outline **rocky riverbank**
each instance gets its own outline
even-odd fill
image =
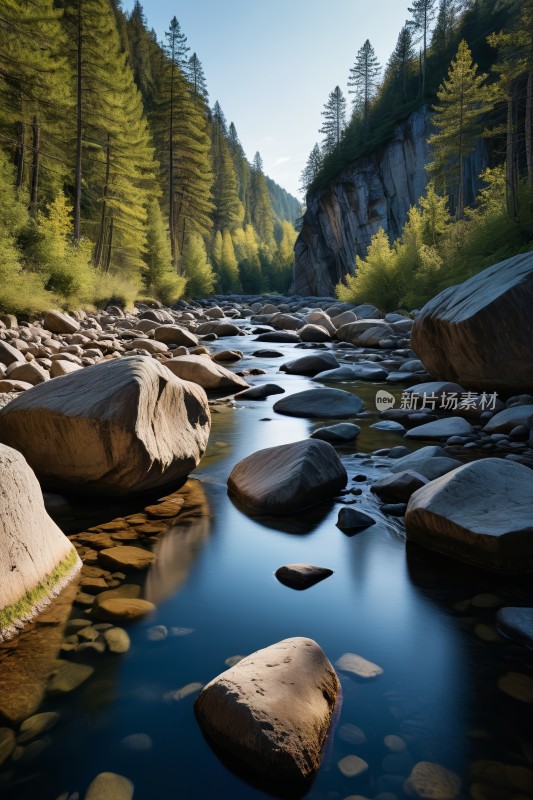
[[[1,388],[0,441],[21,452],[46,488],[65,495],[45,493],[46,507],[64,529],[83,563],[73,609],[39,619],[2,646],[0,761],[8,775],[41,756],[56,720],[37,714],[44,697],[49,704],[91,682],[100,659],[120,659],[130,651],[129,625],[149,617],[179,582],[185,555],[167,548],[176,530],[185,535],[211,516],[200,481],[186,479],[206,447],[210,415],[231,415],[278,394],[271,407],[273,415],[290,416],[319,423],[309,438],[260,449],[234,465],[227,486],[245,513],[283,521],[331,501],[339,504],[337,526],[350,538],[385,521],[423,553],[432,550],[462,562],[504,573],[533,571],[533,396],[493,394],[488,384],[479,393],[448,380],[434,381],[409,345],[414,314],[384,314],[370,306],[353,307],[330,298],[225,297],[165,309],[140,306],[132,314],[112,306],[102,313],[50,314],[27,323],[4,315],[0,334]],[[238,658],[199,695],[197,717],[208,736],[254,771],[307,783],[319,767],[321,748],[334,715],[336,676],[327,657],[310,638],[284,639],[249,657],[238,670]],[[461,781],[454,772],[427,758],[410,763],[401,782],[405,796],[461,798]],[[80,530],[72,516],[77,491],[100,498],[103,493],[131,496],[131,510]],[[309,716],[287,716],[287,699],[273,691],[269,682],[271,647],[295,647],[293,668],[286,667],[283,680],[294,681],[294,694],[308,697]],[[321,565],[289,562],[277,570],[278,581],[300,590],[335,580],[334,572]],[[502,608],[492,622],[503,634],[531,647],[531,611],[526,608]],[[132,797],[133,787],[122,775],[102,773],[87,790],[85,798]],[[50,637],[28,691],[19,665],[25,663],[28,642],[39,640],[47,626],[56,626],[59,635]],[[357,653],[345,653],[335,664],[340,673],[355,674],[361,681],[380,676],[382,669]],[[251,722],[228,723],[222,710],[231,685],[238,685]],[[356,444],[363,425],[396,437],[398,444],[363,453]],[[355,777],[369,769],[365,761],[351,753],[338,764],[342,776]],[[84,473],[97,442],[111,461],[99,476]],[[326,704],[305,687],[304,675],[328,685]],[[150,635],[156,640],[187,634],[181,627],[154,626]],[[508,679],[506,688],[527,703],[528,680]],[[320,679],[306,666],[306,647],[317,648]],[[179,689],[180,699],[197,695],[204,683],[196,681]],[[254,726],[271,726],[275,734],[249,742]],[[374,405],[357,397],[363,386],[376,388]],[[256,702],[246,681],[260,682],[264,699]],[[293,390],[300,377],[317,384],[315,389]],[[189,438],[186,448],[179,451],[171,437]],[[6,565],[1,587],[9,587],[10,571]],[[286,360],[278,349],[289,346],[293,357]]]

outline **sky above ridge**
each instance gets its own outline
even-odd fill
[[[248,159],[252,160],[256,150],[261,153],[266,173],[293,195],[301,198],[300,175],[312,148],[323,137],[318,131],[322,124],[321,112],[330,92],[339,85],[351,103],[352,96],[347,93],[347,77],[359,49],[368,37],[381,64],[385,65],[396,43],[399,31],[408,17],[409,0],[265,0],[144,0],[143,5],[149,28],[154,28],[159,41],[163,39],[171,18],[176,15],[192,52],[196,52],[204,67],[211,105],[218,100],[229,123],[233,121]],[[123,0],[124,11],[130,11],[135,0]]]

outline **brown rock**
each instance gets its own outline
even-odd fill
[[[327,442],[309,439],[291,444],[268,448],[257,452],[240,461],[233,469],[228,480],[228,488],[244,505],[266,512],[276,514],[290,513],[318,504],[334,496],[347,484],[347,474],[334,448]]]
[[[80,324],[73,318],[57,310],[50,310],[45,316],[43,322],[43,327],[50,332],[58,334],[75,333],[80,329]]]
[[[105,493],[117,495],[146,490],[174,482],[188,474],[199,462],[207,443],[210,426],[210,417],[206,395],[201,388],[178,379],[154,359],[135,356],[102,362],[64,377],[35,386],[0,410],[0,441],[11,443],[24,453],[31,466],[47,486],[69,486],[79,491]]]
[[[155,605],[148,601],[141,599],[132,599],[115,597],[101,600],[98,605],[94,610],[94,615],[99,619],[112,622],[116,621],[129,622],[134,621],[150,613],[155,610]]]
[[[156,556],[151,552],[137,547],[119,545],[99,552],[99,559],[103,566],[111,569],[129,571],[142,571],[146,569],[156,560]]]
[[[269,779],[281,781],[285,784],[302,784],[314,775],[319,765],[322,746],[328,731],[339,686],[338,678],[324,653],[312,639],[293,638],[282,641],[248,656],[206,685],[195,702],[196,715],[203,730],[222,748],[228,750],[250,767]]]
[[[188,355],[166,360],[164,365],[175,375],[183,380],[190,381],[207,390],[227,390],[237,391],[244,388],[248,388],[248,384],[244,379],[213,361],[209,357],[194,355]]]

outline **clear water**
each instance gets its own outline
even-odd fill
[[[478,635],[493,625],[495,610],[455,605],[482,593],[497,594],[505,605],[532,605],[529,581],[503,578],[444,559],[406,543],[398,521],[382,516],[366,482],[352,483],[353,475],[376,476],[384,467],[354,453],[404,443],[399,434],[368,429],[373,418],[359,422],[364,428],[356,444],[339,449],[352,485],[364,489],[357,506],[373,514],[380,522],[354,537],[345,536],[335,525],[340,504],[337,500],[308,512],[284,518],[251,517],[227,496],[226,480],[234,464],[256,449],[306,438],[319,422],[279,416],[271,409],[278,396],[263,401],[238,402],[236,408],[214,414],[209,449],[194,477],[202,481],[211,516],[170,532],[159,544],[160,558],[147,579],[145,594],[160,601],[154,615],[129,629],[133,647],[126,656],[94,659],[95,675],[79,690],[62,701],[48,700],[41,710],[57,709],[62,715],[45,752],[31,763],[17,767],[0,784],[1,800],[54,800],[63,792],[83,792],[98,772],[111,771],[127,776],[135,785],[135,800],[207,800],[214,797],[248,800],[270,796],[220,760],[202,735],[192,711],[195,694],[169,701],[168,694],[192,682],[206,683],[226,668],[225,659],[245,654],[291,636],[315,638],[333,663],[345,652],[354,652],[380,665],[385,673],[371,682],[358,681],[341,674],[342,700],[317,777],[305,796],[311,800],[340,800],[351,796],[404,798],[402,784],[416,761],[438,762],[463,778],[462,798],[478,797],[471,793],[470,764],[487,759],[533,769],[532,706],[502,693],[497,680],[508,671],[533,675],[533,653],[507,640],[486,641]],[[335,575],[303,592],[294,591],[278,582],[272,573],[282,564],[304,562],[330,567]],[[278,360],[248,358],[237,367],[264,366],[270,374],[251,380],[277,382],[292,392],[318,385],[305,378],[277,374]],[[370,765],[365,773],[353,778],[342,776],[337,761],[352,752]],[[146,634],[156,624],[193,630],[155,643]],[[152,748],[135,752],[121,741],[132,734],[148,735]],[[356,725],[365,734],[365,742],[353,745],[342,738],[345,723]],[[487,798],[528,798],[531,792],[493,787]],[[408,748],[396,756],[385,747],[384,737],[394,734],[403,738]],[[348,388],[362,396],[371,412],[376,386],[358,384]],[[239,338],[222,343],[250,351],[271,346]],[[287,345],[271,345],[291,357],[305,354]]]

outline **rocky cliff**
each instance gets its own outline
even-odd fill
[[[335,286],[345,275],[353,273],[356,256],[364,257],[371,239],[381,226],[393,239],[400,235],[410,207],[424,194],[427,181],[425,166],[428,160],[427,140],[430,134],[430,113],[427,107],[421,107],[396,126],[389,141],[371,154],[356,161],[340,173],[329,186],[308,197],[302,230],[295,244],[295,264],[291,293],[301,295],[332,296]],[[480,146],[467,165],[468,193],[474,197],[477,189],[477,177],[486,164],[485,147]]]

